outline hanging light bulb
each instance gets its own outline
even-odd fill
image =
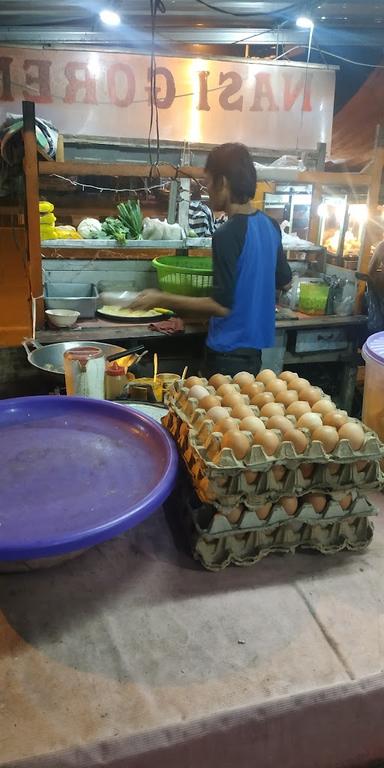
[[[110,26],[117,26],[121,23],[121,19],[119,13],[112,7],[108,7],[101,10],[99,14],[100,19],[105,25]]]
[[[313,29],[314,25],[313,21],[308,17],[304,16],[299,16],[296,20],[296,26],[303,29]]]

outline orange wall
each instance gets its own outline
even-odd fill
[[[17,228],[0,228],[0,347],[7,347],[18,346],[25,337],[31,336],[32,329],[30,304],[29,299],[30,293],[26,265],[27,261],[26,238],[24,230]]]

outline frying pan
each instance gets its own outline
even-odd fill
[[[43,346],[35,340],[27,339],[22,342],[30,364],[46,373],[58,374],[64,376],[64,362],[63,358],[64,352],[73,348],[95,346],[101,349],[105,356],[121,353],[129,354],[129,350],[119,346],[106,343],[85,341],[78,341],[59,343],[55,343]],[[32,351],[30,345],[35,348]]]

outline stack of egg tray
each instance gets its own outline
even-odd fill
[[[250,566],[272,553],[292,554],[299,550],[313,550],[328,555],[337,553],[344,550],[359,552],[367,548],[373,536],[373,525],[367,516],[376,513],[370,503],[366,501],[365,512],[354,514],[350,511],[338,520],[317,516],[318,520],[306,521],[298,516],[281,521],[281,510],[275,509],[268,521],[260,521],[254,513],[246,512],[238,525],[234,526],[221,514],[217,514],[212,506],[200,502],[189,484],[189,490],[179,495],[178,509],[193,557],[197,560],[209,571],[217,571],[225,569],[228,565]]]
[[[367,435],[361,450],[354,453],[348,441],[342,440],[331,454],[326,454],[321,443],[312,441],[303,455],[297,454],[291,443],[282,442],[277,456],[267,456],[260,446],[253,446],[245,460],[238,462],[230,449],[220,449],[220,435],[214,432],[214,424],[206,420],[206,413],[198,409],[198,403],[189,403],[189,414],[179,408],[176,399],[171,399],[169,412],[162,422],[176,441],[198,498],[195,503],[188,502],[184,508],[194,555],[209,569],[217,570],[231,563],[242,565],[252,564],[271,552],[291,552],[303,547],[315,549],[327,554],[344,549],[362,549],[368,545],[372,537],[373,527],[368,518],[377,512],[363,492],[382,487],[383,478],[379,462],[384,453],[384,447],[375,434],[359,422]],[[305,497],[309,493],[326,495],[326,505],[319,514]],[[293,515],[289,515],[279,501],[287,497],[297,497],[298,505]],[[279,466],[285,467],[284,477],[279,481],[274,470]],[[303,469],[309,464],[314,465],[310,477]],[[347,509],[344,502],[347,495],[349,501]]]

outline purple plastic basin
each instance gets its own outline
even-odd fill
[[[0,560],[14,560],[50,557],[78,550],[106,540],[138,524],[158,509],[173,489],[177,473],[178,457],[173,441],[163,427],[152,419],[132,409],[108,402],[74,397],[47,396],[9,399],[0,401]]]

